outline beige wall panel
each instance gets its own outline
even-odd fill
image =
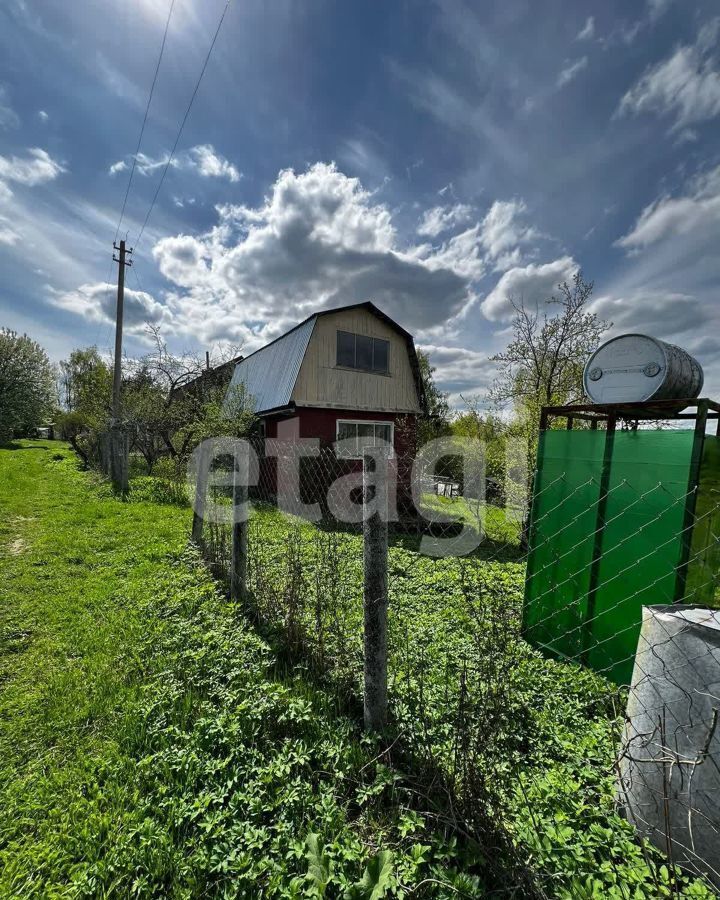
[[[411,412],[420,412],[415,383],[404,338],[366,309],[354,309],[321,316],[316,321],[291,399],[298,405],[329,406],[337,408]],[[389,340],[389,376],[336,367],[337,334],[338,330]]]

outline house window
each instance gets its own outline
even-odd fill
[[[390,422],[378,422],[362,420],[337,420],[336,435],[338,441],[348,442],[347,446],[338,449],[339,455],[349,458],[362,458],[364,448],[376,446],[384,443],[390,445],[392,457],[394,442],[394,424]]]
[[[389,369],[389,341],[377,338],[352,333],[344,331],[337,331],[337,365],[339,366],[377,373],[387,374]]]

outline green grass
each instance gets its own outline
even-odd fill
[[[425,558],[399,535],[390,550],[390,667],[394,725],[401,738],[391,754],[360,732],[356,711],[361,685],[361,538],[349,533],[329,533],[267,508],[258,510],[251,525],[251,612],[263,625],[262,638],[224,595],[187,543],[191,512],[158,479],[135,478],[130,503],[117,500],[103,482],[83,471],[61,443],[21,442],[17,450],[0,450],[0,829],[0,897],[346,897],[476,897],[512,895],[513,882],[489,878],[487,862],[498,861],[453,837],[439,784],[452,788],[468,816],[488,816],[513,839],[549,895],[570,900],[711,897],[705,887],[669,873],[658,853],[643,850],[614,808],[614,758],[623,694],[591,672],[543,658],[518,637],[523,568],[519,562]],[[487,531],[499,545],[506,524],[498,512]],[[459,718],[466,720],[462,754],[455,740]]]
[[[378,743],[362,735],[354,721],[340,714],[333,698],[279,667],[268,646],[229,604],[187,544],[190,510],[137,497],[129,504],[116,499],[102,482],[81,471],[64,444],[20,441],[17,449],[0,449],[0,681],[0,897],[380,897],[388,890],[399,896],[480,897],[484,892],[477,860],[418,812],[399,778],[378,760]]]
[[[715,896],[702,884],[668,870],[661,853],[636,841],[634,830],[617,812],[615,762],[626,700],[625,691],[585,668],[544,658],[519,637],[524,567],[521,563],[489,561],[480,554],[466,559],[425,557],[410,549],[399,538],[389,550],[389,612],[390,692],[395,723],[415,770],[425,769],[426,781],[439,774],[459,802],[467,824],[481,836],[488,820],[509,834],[548,895],[573,900],[609,897],[628,900]],[[339,694],[360,694],[362,671],[362,537],[346,533],[329,533],[272,508],[260,507],[250,524],[252,606],[274,635],[277,645],[296,653],[299,647]]]
[[[519,546],[521,522],[519,516],[510,516],[501,508],[487,503],[483,503],[462,497],[451,498],[425,492],[422,496],[422,507],[434,514],[441,514],[446,517],[459,521],[482,535],[485,540],[493,543],[495,547],[510,550]]]

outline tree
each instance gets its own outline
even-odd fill
[[[594,286],[592,282],[585,282],[579,270],[573,278],[571,286],[565,281],[558,286],[559,296],[552,295],[545,303],[546,309],[530,311],[521,303],[513,301],[515,313],[512,323],[513,338],[506,350],[492,357],[499,365],[499,373],[491,389],[490,398],[500,405],[523,406],[539,417],[540,406],[567,404],[580,401],[584,396],[582,375],[586,359],[597,347],[601,337],[611,323],[600,321],[596,314],[588,311],[587,306]]]
[[[98,425],[109,416],[111,407],[112,387],[112,373],[109,365],[102,357],[95,346],[73,350],[68,360],[60,362],[61,376],[60,380],[62,399],[65,407],[68,411],[81,413]]]
[[[546,405],[564,405],[579,402],[584,398],[583,373],[586,360],[597,347],[603,334],[611,326],[587,309],[594,285],[585,281],[579,270],[570,283],[564,282],[558,285],[558,292],[545,301],[544,308],[527,309],[522,302],[513,301],[512,339],[506,350],[492,357],[498,365],[498,374],[489,392],[489,400],[500,408],[511,407],[513,415],[508,430],[524,448],[528,492],[534,468],[541,408]]]
[[[489,503],[500,504],[504,498],[506,433],[507,427],[497,415],[482,412],[479,397],[463,398],[468,409],[456,417],[451,426],[453,435],[464,438],[469,438],[479,442],[479,450],[484,461],[485,496]]]
[[[73,350],[68,360],[60,362],[60,379],[61,395],[65,410],[58,418],[58,424],[62,433],[87,466],[93,453],[98,454],[98,435],[107,428],[110,416],[112,389],[112,371],[95,346],[87,348]]]
[[[55,378],[52,366],[47,355],[41,346],[26,335],[4,328],[0,328],[0,441],[6,441],[40,424],[49,416],[56,401]]]
[[[421,445],[433,439],[450,434],[451,413],[448,401],[448,395],[440,390],[434,377],[437,368],[431,365],[428,354],[423,351],[418,351],[417,356],[419,365],[420,379],[424,390],[426,401],[426,413],[419,418],[417,432],[418,440]]]

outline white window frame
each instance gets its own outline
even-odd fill
[[[360,420],[344,419],[336,419],[336,441],[341,440],[339,434],[341,424],[344,425],[381,425],[390,427],[390,448],[391,446],[390,458],[394,458],[394,449],[395,423],[391,420],[370,420],[364,419]],[[362,455],[350,455],[346,452],[342,452],[342,458],[349,459],[362,459]]]

